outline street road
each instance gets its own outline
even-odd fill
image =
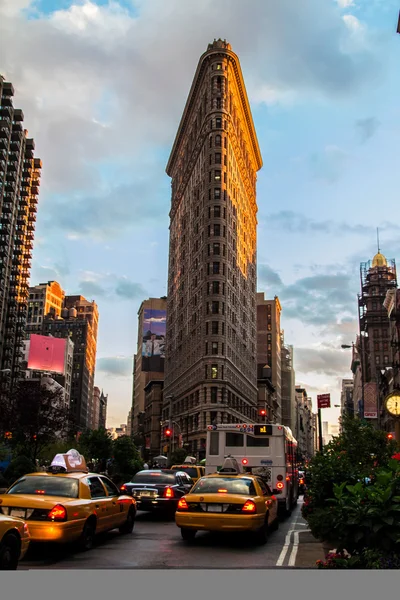
[[[279,529],[271,533],[266,546],[255,546],[246,537],[218,534],[198,533],[194,542],[188,544],[181,539],[180,531],[174,521],[144,512],[138,512],[133,535],[122,535],[116,530],[100,536],[91,552],[81,552],[72,547],[48,545],[32,545],[24,560],[20,562],[19,570],[36,569],[192,569],[240,569],[271,568],[295,566],[297,555],[296,539],[300,536],[292,531],[305,531],[306,525],[300,514],[301,499],[289,518],[280,523]]]

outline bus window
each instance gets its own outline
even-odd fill
[[[269,447],[269,438],[267,437],[258,438],[247,435],[247,447]]]
[[[226,432],[226,434],[225,445],[229,447],[243,447],[244,445],[244,437],[242,433],[238,433]]]
[[[209,455],[218,455],[219,453],[219,432],[215,431],[210,432]]]

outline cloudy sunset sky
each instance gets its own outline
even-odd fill
[[[96,384],[109,394],[108,426],[125,424],[132,396],[132,358],[137,344],[137,311],[143,299],[166,295],[170,184],[165,168],[200,55],[214,38],[226,38],[240,59],[264,163],[258,177],[258,290],[273,298],[276,293],[282,302],[282,325],[287,343],[294,345],[296,382],[305,385],[316,404],[316,394],[330,391],[337,405],[341,378],[349,377],[350,351],[340,350],[341,344],[354,341],[357,330],[357,296],[360,286],[359,267],[376,253],[376,227],[380,228],[381,252],[400,261],[399,157],[400,153],[400,36],[396,34],[399,0],[99,0],[0,0],[0,73],[15,86],[14,106],[21,108],[43,166],[31,286],[55,278],[69,294],[82,294],[98,303],[100,314]],[[324,412],[324,418],[335,422],[339,411],[332,409]]]

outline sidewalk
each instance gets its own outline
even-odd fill
[[[299,540],[297,556],[296,557],[295,568],[313,569],[317,569],[316,562],[318,560],[325,560],[324,551],[322,547],[322,543],[313,536],[310,531],[306,530],[307,531],[299,531]]]

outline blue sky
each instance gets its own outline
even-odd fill
[[[31,284],[56,278],[70,294],[80,293],[98,302],[100,314],[96,383],[109,394],[109,426],[126,422],[132,394],[132,356],[136,349],[138,309],[143,298],[166,295],[170,181],[164,170],[199,58],[215,37],[226,38],[240,58],[264,163],[258,177],[258,289],[270,297],[278,293],[283,307],[282,323],[287,343],[294,345],[296,381],[306,386],[314,400],[317,393],[330,391],[338,404],[340,379],[349,376],[350,355],[339,346],[354,340],[357,329],[357,299],[360,261],[370,260],[376,251],[376,226],[380,228],[381,248],[387,257],[399,259],[398,161],[400,140],[399,74],[400,36],[396,35],[398,0],[279,0],[225,0],[213,1],[155,0],[93,1],[63,0],[4,0],[0,8],[0,71],[15,87],[15,105],[24,109],[25,123],[43,161],[42,182]],[[338,410],[327,410],[323,418],[336,421]]]

